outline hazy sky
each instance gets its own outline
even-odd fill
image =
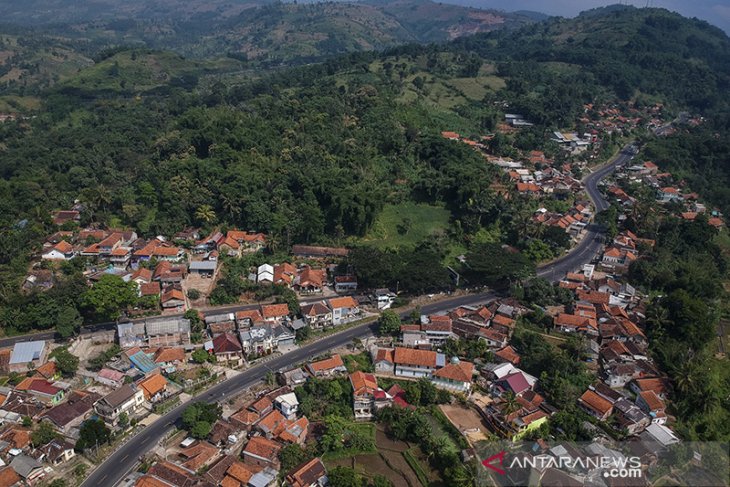
[[[577,15],[581,11],[597,7],[619,3],[629,4],[642,7],[647,4],[647,0],[641,1],[624,0],[622,3],[617,0],[610,1],[600,0],[445,0],[451,3],[455,3],[485,8],[495,8],[508,11],[525,10],[531,10],[553,15],[569,17]],[[649,0],[650,6],[666,8],[688,17],[696,17],[707,21],[723,29],[726,33],[730,33],[730,0]]]

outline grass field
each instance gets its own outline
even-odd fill
[[[376,221],[372,229],[364,240],[369,243],[380,248],[396,248],[413,247],[419,242],[431,236],[444,232],[448,227],[450,214],[448,210],[442,207],[423,204],[409,203],[404,203],[396,205],[386,205]]]

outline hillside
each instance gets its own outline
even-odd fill
[[[550,19],[534,26],[495,35],[480,35],[455,42],[455,48],[472,50],[482,55],[512,64],[516,70],[530,62],[549,63],[569,73],[572,68],[581,68],[573,73],[576,78],[591,76],[590,82],[609,89],[623,99],[656,96],[689,108],[715,111],[728,108],[727,91],[730,87],[730,41],[723,31],[697,19],[687,19],[663,9],[614,6],[585,12],[574,19]],[[526,74],[525,78],[535,78]]]
[[[122,3],[99,0],[95,2],[62,2],[72,4],[74,9],[64,8],[58,17],[47,16],[46,2],[15,3],[3,20],[21,25],[30,24],[51,34],[79,40],[99,50],[105,47],[119,45],[132,45],[171,50],[187,56],[204,58],[228,55],[269,65],[308,63],[346,52],[377,50],[411,42],[423,43],[448,40],[465,35],[505,28],[513,28],[533,22],[528,16],[436,3],[429,0],[407,0],[360,2],[283,3],[259,1],[226,2],[218,0],[199,0],[184,2],[173,0],[152,3],[135,0]]]

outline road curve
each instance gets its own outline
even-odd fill
[[[211,401],[220,401],[237,394],[263,380],[267,372],[285,369],[348,343],[353,340],[373,333],[376,327],[374,320],[337,333],[251,368],[227,380],[216,385],[190,402],[181,405],[167,413],[125,444],[104,461],[83,483],[81,487],[106,487],[115,485],[131,471],[138,461],[139,457],[151,449],[180,418],[184,409],[193,402]],[[539,269],[537,274],[554,282],[563,277],[566,272],[571,271],[592,260],[601,246],[600,229],[592,224],[583,239],[569,254]],[[619,165],[625,163],[632,158],[627,146],[616,158],[584,179],[586,190],[598,211],[606,209],[609,205],[601,196],[597,186],[601,179],[611,172]],[[480,304],[495,299],[495,294],[490,291],[477,294],[449,298],[435,303],[422,306],[421,311],[426,314],[444,312],[459,306]]]

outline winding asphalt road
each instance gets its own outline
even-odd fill
[[[345,345],[353,340],[374,333],[376,325],[374,320],[327,337],[315,342],[251,368],[232,378],[218,384],[193,400],[193,402],[211,401],[219,401],[235,395],[263,380],[267,372],[282,370],[338,347]],[[186,403],[175,408],[147,427],[111,455],[87,478],[81,487],[106,487],[115,485],[125,477],[137,464],[139,457],[154,447],[181,417],[183,411],[190,403]],[[570,272],[591,261],[603,244],[598,226],[590,225],[583,239],[569,254],[539,269],[537,274],[554,282],[562,278],[566,272]],[[588,195],[599,211],[607,208],[608,204],[599,193],[597,186],[601,179],[611,172],[619,165],[625,164],[633,155],[629,145],[619,155],[606,165],[584,178],[584,182]],[[435,303],[422,306],[421,311],[425,314],[444,312],[459,306],[481,304],[493,300],[496,296],[493,291],[478,294],[449,298]]]

